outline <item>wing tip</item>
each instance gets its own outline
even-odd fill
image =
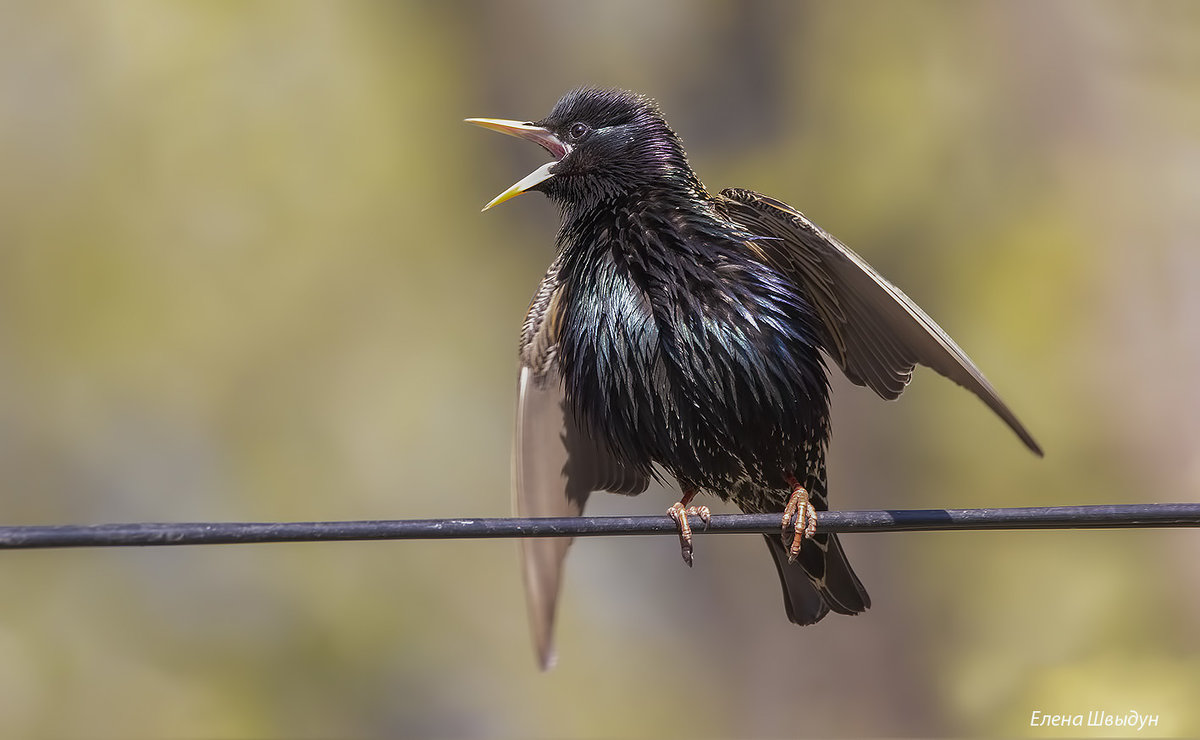
[[[537,657],[539,669],[543,672],[547,672],[553,669],[557,663],[557,652],[551,644],[544,646],[539,646]]]
[[[1019,437],[1028,449],[1039,458],[1044,458],[1045,456],[1043,449],[1029,433],[1029,432],[1022,428],[1017,431]]]
[[[1044,452],[1042,448],[1032,435],[1018,419],[1014,413],[1000,400],[994,389],[987,385],[988,396],[980,395],[988,406],[999,416],[1016,435],[1025,446],[1029,450],[1039,458],[1044,458]]]

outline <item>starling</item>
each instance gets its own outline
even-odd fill
[[[815,533],[817,511],[827,510],[825,453],[830,433],[829,389],[823,352],[855,383],[894,400],[909,382],[915,364],[926,365],[978,395],[1037,455],[1042,450],[967,356],[926,313],[858,256],[789,205],[744,188],[710,194],[690,167],[683,146],[652,100],[629,91],[584,87],[566,93],[543,120],[530,122],[477,118],[466,121],[539,144],[553,158],[488,203],[485,210],[527,191],[541,191],[560,207],[562,220],[555,257],[532,299],[519,340],[520,376],[513,459],[514,508],[518,516],[578,516],[592,491],[637,495],[664,472],[677,480],[683,497],[667,511],[678,523],[684,559],[691,564],[691,520],[708,520],[708,508],[690,503],[703,490],[752,513],[781,512],[782,536],[765,536],[781,581],[787,617],[795,624],[814,624],[831,611],[852,616],[871,606],[835,535]],[[568,539],[522,540],[524,576],[535,645],[543,669],[553,661],[552,629]]]

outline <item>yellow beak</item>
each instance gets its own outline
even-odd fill
[[[518,195],[553,177],[552,168],[569,153],[571,148],[547,129],[528,123],[501,119],[479,118],[469,118],[465,121],[488,129],[537,143],[556,159],[538,168],[490,201],[482,210],[485,211]]]

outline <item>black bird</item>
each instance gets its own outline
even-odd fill
[[[466,119],[471,123],[537,143],[554,157],[485,206],[484,211],[530,189],[545,193],[562,211],[556,256],[538,287],[521,331],[519,392],[513,462],[514,503],[517,516],[579,516],[591,491],[640,494],[663,469],[678,481],[684,495],[668,512],[679,523],[684,559],[691,563],[691,516],[707,520],[708,508],[688,505],[702,489],[753,513],[782,512],[783,537],[766,536],[783,588],[787,617],[796,624],[814,624],[830,611],[856,615],[871,606],[835,535],[814,534],[816,510],[827,510],[825,452],[830,432],[829,389],[822,351],[834,360],[850,380],[892,400],[906,387],[916,364],[924,364],[975,393],[1039,456],[1041,449],[966,355],[927,314],[853,252],[788,205],[750,190],[728,189],[711,196],[689,165],[683,147],[653,101],[634,92],[584,87],[565,94],[545,119],[530,123],[493,119]],[[536,648],[543,668],[553,662],[552,632],[562,564],[570,541],[550,538],[522,541],[525,582]]]

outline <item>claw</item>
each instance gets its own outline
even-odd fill
[[[679,525],[679,534],[682,558],[689,567],[692,565],[693,555],[692,534],[690,525],[687,519],[687,512],[685,507],[681,502],[677,502],[668,509],[667,514]]]
[[[785,540],[790,529],[793,533],[789,549],[789,562],[794,562],[798,556],[804,539],[812,538],[816,534],[817,514],[815,507],[811,504],[807,490],[797,482],[793,481],[793,490],[782,516],[782,526]],[[793,517],[795,521],[793,526]]]
[[[688,520],[688,516],[695,516],[702,520],[706,529],[711,520],[711,512],[707,506],[685,506],[683,501],[674,503],[666,512],[679,526],[679,533],[682,559],[690,567],[693,561],[692,529]]]

